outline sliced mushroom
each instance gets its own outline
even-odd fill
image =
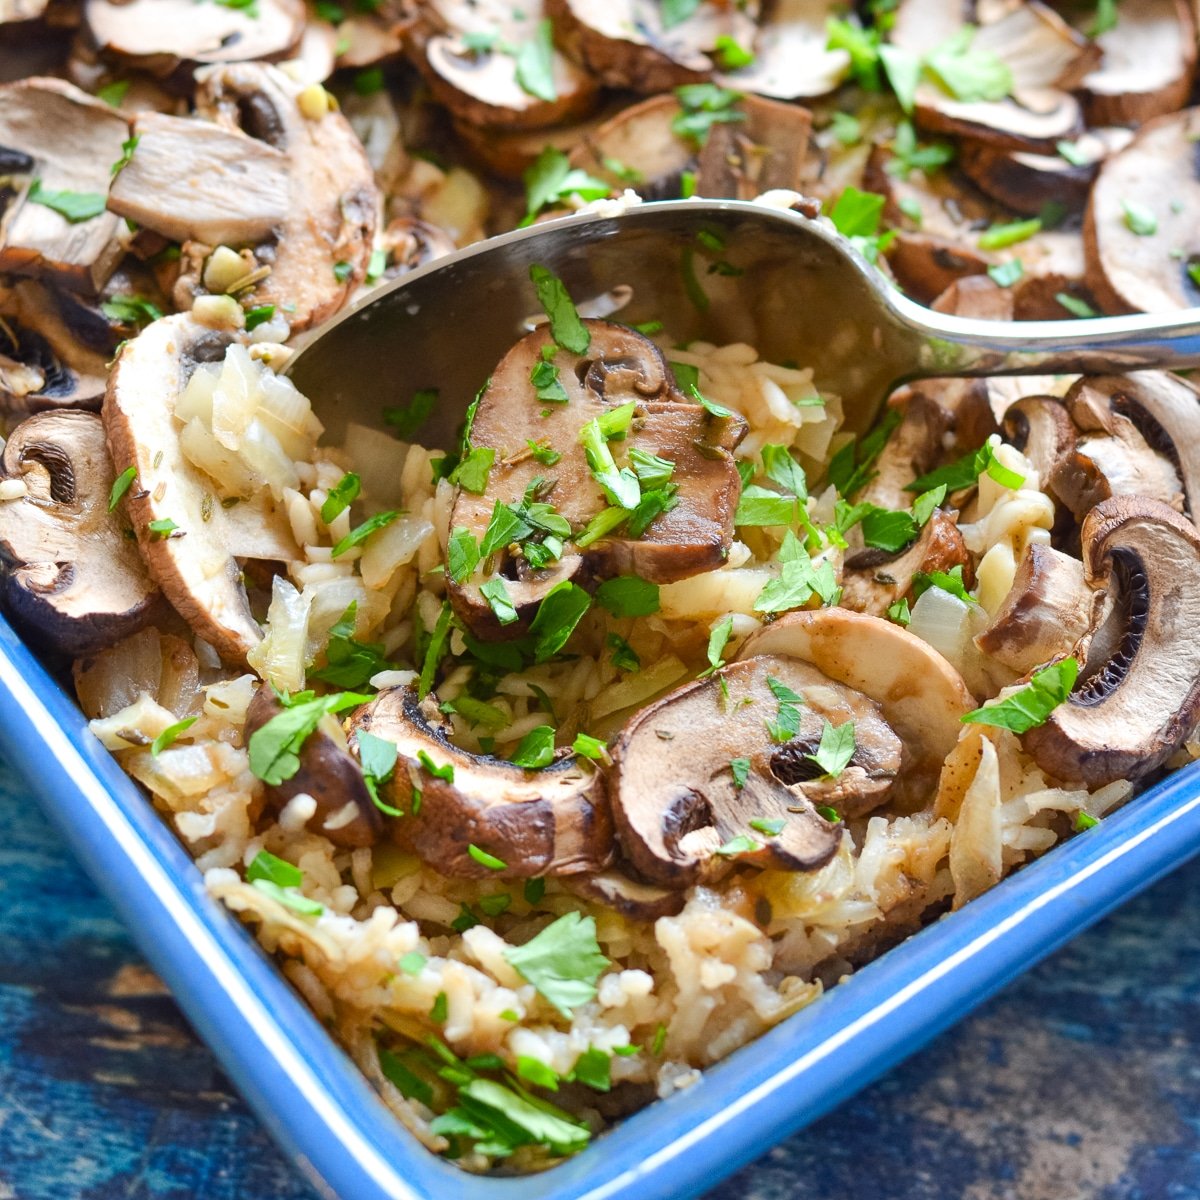
[[[154,113],[139,113],[133,126],[138,145],[130,160],[113,181],[109,194],[109,209],[174,241],[198,240],[213,245],[243,246],[263,241],[282,225],[289,211],[289,156],[267,143],[209,122]]]
[[[222,361],[231,336],[208,329],[182,313],[156,322],[123,349],[110,379],[103,414],[108,443],[117,472],[135,466],[138,476],[125,501],[144,560],[169,601],[194,630],[230,661],[242,661],[263,636],[248,604],[241,560],[290,561],[300,556],[287,523],[265,491],[248,496],[229,508],[217,501],[223,481],[211,480],[184,455],[180,439],[181,422],[173,416],[180,394],[198,363]],[[175,530],[151,529],[151,522],[174,521]]]
[[[563,883],[567,890],[582,897],[602,904],[633,920],[652,921],[662,916],[676,915],[683,907],[686,897],[681,891],[636,880],[616,867],[598,873],[564,876]]]
[[[896,554],[869,548],[846,555],[844,566],[841,604],[849,609],[882,617],[893,604],[911,595],[913,576],[919,572],[948,571],[960,565],[968,582],[973,576],[971,561],[955,518],[939,509],[935,511],[912,545]]]
[[[1082,432],[1072,452],[1060,459],[1049,481],[1051,487],[1080,521],[1090,508],[1111,496],[1126,495],[1154,498],[1181,512],[1186,504],[1180,466],[1188,462],[1192,485],[1200,485],[1200,467],[1189,466],[1200,425],[1200,398],[1191,387],[1161,372],[1141,372],[1138,379],[1105,376],[1097,387],[1088,376],[1074,384],[1064,402],[1075,426]]]
[[[287,312],[293,333],[325,320],[347,302],[364,278],[372,250],[379,199],[374,176],[362,146],[344,116],[333,110],[313,119],[301,113],[296,100],[302,89],[277,69],[253,62],[211,68],[201,75],[196,98],[197,113],[231,131],[241,131],[284,153],[289,164],[288,213],[273,239],[256,246],[256,260],[271,270],[265,279],[239,297],[252,305],[273,304]],[[191,278],[176,289],[176,303],[181,309],[190,305],[189,290],[199,290],[199,281]]]
[[[834,807],[850,816],[870,810],[887,801],[901,770],[901,743],[872,699],[791,658],[763,654],[731,665],[717,678],[691,682],[636,714],[623,729],[612,750],[614,764],[610,794],[616,828],[626,856],[641,876],[665,887],[681,888],[725,874],[731,861],[784,870],[809,871],[824,865],[836,851],[842,832],[818,813],[815,806]],[[807,756],[816,752],[826,721],[839,728],[851,721],[855,731],[855,754],[843,773],[831,779]],[[784,686],[804,699],[791,707],[798,721],[798,732],[780,742],[771,733],[781,702],[773,687]],[[778,834],[756,830],[751,822],[783,822]],[[739,783],[733,760],[746,760],[744,779]]]
[[[752,45],[756,31],[752,13],[757,5],[702,4],[686,19],[667,29],[661,5],[650,0],[547,0],[547,12],[554,18],[559,39],[571,57],[602,83],[643,93],[654,93],[707,79],[716,67],[712,53],[722,35],[746,49]]]
[[[711,197],[750,200],[763,193],[773,190],[799,191],[806,171],[812,116],[802,107],[747,95],[736,104],[736,111],[744,115],[744,121],[717,123],[709,132],[699,156],[696,183],[696,194]]]
[[[834,681],[861,692],[880,704],[883,717],[901,738],[906,751],[904,768],[896,786],[898,802],[920,804],[931,794],[944,761],[956,743],[962,728],[960,718],[976,704],[958,672],[938,651],[903,628],[886,620],[836,607],[790,613],[750,635],[739,649],[738,659],[767,655],[795,658],[810,664]]]
[[[399,751],[393,782],[383,789],[390,804],[406,814],[391,826],[395,839],[439,871],[457,877],[528,878],[543,875],[568,875],[606,870],[613,856],[614,838],[603,781],[598,773],[571,756],[560,757],[541,771],[527,771],[495,756],[471,754],[448,741],[449,728],[440,717],[434,696],[421,703],[412,687],[386,689],[351,716],[351,739],[366,732],[394,743]],[[479,862],[470,847],[499,859],[505,866],[496,869]],[[434,773],[429,764],[439,771],[451,767],[449,779]]]
[[[500,362],[481,398],[471,431],[472,446],[493,448],[496,457],[481,495],[459,488],[451,515],[450,528],[464,527],[481,542],[497,503],[516,506],[540,477],[539,493],[577,535],[609,504],[593,476],[579,438],[584,424],[629,402],[638,405],[623,447],[637,448],[673,462],[676,506],[655,518],[638,539],[616,532],[580,550],[568,540],[561,559],[537,570],[505,547],[462,583],[450,582],[449,595],[457,613],[479,638],[518,636],[549,589],[568,578],[585,584],[617,574],[634,573],[654,582],[670,582],[719,566],[728,550],[741,485],[731,453],[746,429],[741,419],[717,419],[679,393],[657,346],[631,329],[591,318],[584,322],[592,341],[584,355],[556,349],[551,358],[568,398],[566,403],[539,402],[529,377],[553,342],[544,326],[523,338]],[[503,578],[520,620],[502,627],[479,589],[491,578]],[[555,451],[562,457],[549,468],[528,453],[531,440]]]
[[[0,463],[4,480],[25,483],[24,495],[0,501],[0,589],[5,610],[39,645],[74,656],[93,652],[136,631],[153,619],[159,595],[118,518],[107,510],[114,477],[99,416],[87,412],[45,412],[24,420],[9,436]]]
[[[330,732],[318,728],[305,742],[299,754],[300,767],[292,777],[276,785],[264,785],[264,795],[271,808],[278,813],[293,797],[302,794],[310,795],[316,803],[315,811],[304,825],[311,831],[326,837],[336,846],[354,848],[374,845],[383,831],[383,820],[368,791],[358,762]],[[252,735],[274,717],[285,711],[268,685],[263,684],[257,690],[247,711],[244,740],[247,746]]]
[[[1079,104],[1069,92],[1097,60],[1100,52],[1049,8],[1035,0],[1007,7],[993,20],[982,22],[971,42],[972,51],[994,54],[1012,74],[1012,94],[1000,100],[961,100],[932,80],[923,78],[915,90],[916,119],[927,128],[976,138],[997,146],[1053,153],[1057,141],[1075,136],[1082,128]],[[923,59],[965,28],[963,5],[957,0],[902,0],[889,38],[894,46]]]
[[[539,128],[578,118],[590,111],[599,96],[592,76],[554,48],[550,52],[549,90],[538,96],[522,85],[518,64],[541,33],[543,0],[515,3],[506,0],[429,0],[416,9],[416,21],[406,33],[411,53],[435,98],[463,123],[508,129]]]
[[[101,197],[107,192],[113,164],[122,157],[122,145],[129,137],[128,121],[118,111],[61,80],[33,77],[0,87],[0,171],[21,179],[0,220],[0,270],[22,274],[50,275],[64,286],[94,294],[114,268],[122,252],[117,239],[118,219],[107,211],[73,222],[33,196],[62,191]]]
[[[1004,412],[1004,435],[1006,440],[1022,453],[1033,464],[1038,476],[1039,486],[1045,488],[1055,476],[1064,457],[1073,452],[1079,434],[1061,399],[1053,396],[1034,395],[1023,397]]]
[[[941,407],[921,393],[913,391],[904,402],[901,418],[876,459],[873,477],[855,498],[890,510],[905,509],[912,503],[913,495],[906,490],[909,484],[932,469],[938,462],[943,452],[943,438],[947,428],[946,416]]]
[[[71,325],[64,318],[60,302],[48,288],[33,280],[23,280],[10,289],[0,288],[0,409],[12,415],[59,408],[83,408],[98,411],[105,392],[107,372],[104,356],[88,348],[77,324]]]
[[[981,650],[1018,673],[1025,674],[1044,664],[1061,659],[1086,635],[1098,618],[1105,593],[1086,585],[1083,564],[1077,559],[1040,543],[1030,543],[1019,565],[1010,591],[989,625],[974,639]]]
[[[843,11],[844,6],[837,0],[776,0],[769,5],[751,46],[754,56],[753,62],[741,69],[717,74],[721,85],[741,91],[784,100],[823,96],[834,91],[850,72],[850,54],[845,50],[829,48],[828,20]]]
[[[1121,6],[1116,24],[1095,39],[1104,55],[1098,66],[1084,77],[1081,84],[1086,118],[1091,125],[1135,125],[1175,111],[1188,102],[1196,60],[1196,26],[1187,0],[1139,0]]]
[[[1192,215],[1200,204],[1200,190],[1195,143],[1200,134],[1200,109],[1193,108],[1156,119],[1143,126],[1127,147],[1104,162],[1093,188],[1085,219],[1084,236],[1088,284],[1106,312],[1167,312],[1200,304],[1200,291],[1189,270],[1200,257],[1200,228]],[[1130,205],[1137,205],[1141,215],[1153,223],[1152,233],[1144,220],[1131,219]]]
[[[391,221],[379,238],[380,246],[386,253],[387,263],[381,278],[390,280],[454,252],[457,248],[453,239],[441,228],[414,217],[400,217]]]
[[[255,0],[255,4],[196,4],[191,0],[86,0],[83,6],[83,35],[102,55],[162,78],[201,64],[288,58],[298,48],[304,28],[305,10],[302,0]]]
[[[1104,624],[1075,648],[1082,668],[1074,691],[1042,724],[1022,736],[1023,745],[1043,770],[1060,780],[1096,788],[1120,779],[1137,780],[1157,770],[1179,748],[1200,717],[1200,641],[1194,634],[1200,614],[1200,535],[1190,522],[1162,504],[1142,497],[1124,496],[1104,501],[1089,513],[1083,524],[1085,582],[1091,587],[1107,589],[1112,604]]]
[[[997,257],[1005,261],[1020,259],[1023,265],[1022,276],[1013,287],[1015,320],[1060,320],[1072,314],[1059,298],[1065,294],[1090,306],[1095,306],[1095,298],[1086,285],[1087,271],[1082,242],[1077,229],[1060,228],[1041,231],[1026,241],[1000,253]]]

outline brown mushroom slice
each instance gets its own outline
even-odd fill
[[[839,0],[774,0],[767,9],[752,45],[754,61],[745,68],[717,74],[718,83],[739,91],[784,100],[823,96],[833,92],[844,80],[850,71],[850,56],[846,50],[829,48],[828,20],[845,10]]]
[[[696,194],[708,197],[750,200],[770,190],[800,191],[807,168],[812,114],[798,106],[747,94],[735,105],[736,110],[744,116],[744,121],[718,123],[711,128],[699,155],[696,180]]]
[[[880,704],[884,718],[902,739],[907,752],[905,772],[897,787],[904,796],[922,804],[961,731],[961,716],[977,705],[958,672],[937,650],[898,625],[876,617],[836,607],[790,613],[750,635],[739,649],[739,660],[759,655],[790,657],[809,663],[832,680],[862,692]]]
[[[913,391],[904,402],[900,419],[876,459],[873,477],[863,490],[855,494],[855,499],[872,503],[882,508],[893,510],[907,509],[914,498],[906,489],[913,481],[929,472],[938,463],[943,451],[943,439],[947,429],[946,415],[940,406],[918,391]]]
[[[795,659],[767,654],[745,659],[724,669],[721,676],[687,684],[634,715],[614,743],[610,796],[616,828],[626,857],[641,876],[665,887],[681,888],[725,874],[731,861],[790,871],[814,871],[832,858],[842,831],[818,814],[815,806],[834,807],[850,816],[871,810],[888,799],[901,769],[902,743],[871,699]],[[855,733],[854,755],[842,773],[831,779],[809,757],[818,747],[826,721],[838,728],[852,721]],[[781,706],[781,687],[804,698],[790,707],[799,728],[781,743],[770,732]],[[757,830],[750,822],[782,823],[777,834]],[[741,783],[734,771],[745,768]]]
[[[99,411],[106,387],[107,371],[105,357],[89,348],[79,328],[65,320],[59,299],[46,287],[34,280],[23,280],[10,289],[0,289],[0,410],[13,415],[60,408],[81,408]]]
[[[1029,460],[1037,472],[1040,486],[1045,488],[1054,477],[1063,458],[1073,451],[1078,437],[1078,432],[1061,399],[1053,396],[1035,395],[1023,397],[1004,412],[1004,438]]]
[[[230,339],[181,314],[155,322],[123,349],[110,379],[103,412],[107,441],[118,472],[135,466],[137,478],[125,501],[144,560],[169,601],[192,628],[229,661],[240,662],[263,636],[250,609],[240,560],[290,561],[300,557],[288,525],[265,491],[245,498],[230,508],[218,503],[221,481],[211,480],[185,457],[180,439],[182,424],[173,415],[183,389],[199,362],[221,362]]]
[[[1112,606],[1104,623],[1075,649],[1081,665],[1076,688],[1042,725],[1022,735],[1023,745],[1043,770],[1060,780],[1096,788],[1117,780],[1137,780],[1157,770],[1179,748],[1200,717],[1200,641],[1195,634],[1200,605],[1200,534],[1192,523],[1160,503],[1135,495],[1105,500],[1086,516],[1082,533],[1086,584],[1108,591]]]
[[[288,217],[290,164],[287,155],[267,143],[209,122],[148,112],[135,118],[136,152],[112,182],[108,203],[110,210],[174,241],[196,240],[210,244],[249,245],[266,239]]]
[[[100,54],[160,77],[170,76],[182,66],[253,60],[287,59],[298,46],[306,23],[303,0],[255,0],[255,4],[196,4],[189,0],[84,0],[82,33]]]
[[[412,56],[436,100],[447,108],[459,122],[503,129],[539,128],[578,118],[589,112],[599,98],[594,79],[557,49],[550,49],[549,91],[538,96],[521,85],[518,63],[539,36],[544,15],[542,0],[514,3],[509,0],[430,0],[416,8],[416,21],[406,33]]]
[[[196,97],[197,113],[230,130],[241,131],[284,153],[289,164],[288,215],[273,240],[258,246],[256,257],[271,273],[241,298],[249,305],[273,304],[286,313],[293,333],[321,322],[346,304],[364,278],[372,251],[379,200],[374,174],[359,140],[342,114],[331,110],[314,119],[303,115],[296,102],[302,88],[277,69],[252,62],[211,68],[200,79]],[[182,308],[190,303],[185,287],[176,289],[176,303]]]
[[[1200,420],[1199,399],[1191,387],[1156,371],[1139,373],[1144,385],[1118,377],[1106,377],[1098,388],[1086,377],[1073,385],[1064,402],[1075,426],[1082,432],[1072,451],[1059,460],[1048,483],[1079,520],[1097,503],[1114,495],[1148,496],[1182,512],[1186,500],[1180,466],[1188,460]],[[1200,483],[1200,475],[1192,469],[1192,484]],[[1152,411],[1138,401],[1144,395]]]
[[[1019,565],[1010,591],[986,629],[975,637],[976,643],[982,651],[1020,674],[1028,674],[1039,666],[1062,658],[1085,636],[1097,619],[1105,593],[1086,585],[1083,565],[1079,560],[1041,543],[1031,543]]]
[[[569,875],[606,870],[613,857],[614,837],[602,776],[572,756],[561,757],[540,771],[529,771],[493,756],[470,753],[452,744],[433,695],[420,702],[411,686],[384,690],[369,704],[355,711],[351,719],[352,742],[364,731],[393,743],[399,751],[393,781],[383,789],[390,804],[406,814],[391,825],[394,838],[440,872],[457,877],[482,878],[528,878],[543,875]],[[499,859],[505,866],[496,870],[478,861],[470,847]],[[429,762],[442,773],[433,775]]]
[[[671,582],[721,565],[730,545],[740,482],[731,453],[746,429],[740,419],[718,420],[680,394],[657,346],[635,331],[609,322],[586,319],[591,341],[587,352],[578,355],[559,348],[551,354],[567,403],[540,402],[529,377],[553,342],[545,326],[524,337],[500,362],[480,400],[471,431],[472,446],[493,449],[496,457],[481,495],[459,488],[450,519],[450,529],[464,527],[481,543],[497,503],[516,506],[540,477],[540,493],[577,536],[609,503],[589,468],[579,433],[589,421],[629,402],[637,405],[630,430],[617,452],[638,448],[674,462],[675,507],[655,518],[638,539],[627,538],[619,530],[580,549],[568,540],[562,558],[541,569],[531,569],[524,560],[503,549],[469,578],[449,585],[450,600],[459,616],[479,638],[518,637],[547,591],[567,578],[584,583],[631,570],[654,582]],[[502,627],[480,589],[490,579],[502,578],[520,620]],[[529,453],[529,441],[553,450],[562,457],[548,468]]]
[[[1200,304],[1200,290],[1188,271],[1200,255],[1200,228],[1192,215],[1200,204],[1200,179],[1197,172],[1195,143],[1200,134],[1200,109],[1192,108],[1145,123],[1128,146],[1104,162],[1094,185],[1085,218],[1084,237],[1088,284],[1106,313],[1167,312]],[[1154,234],[1134,232],[1137,221],[1129,218],[1131,204],[1153,222]]]
[[[654,93],[707,79],[715,68],[712,52],[723,35],[744,48],[750,48],[755,38],[754,11],[758,5],[702,4],[685,20],[667,29],[661,6],[653,0],[547,0],[547,12],[555,19],[557,36],[571,57],[602,83],[643,93]]]
[[[1101,61],[1081,82],[1085,115],[1090,125],[1135,125],[1176,111],[1188,102],[1196,59],[1196,25],[1187,0],[1139,0],[1122,5],[1115,26],[1095,38],[1103,54]]]
[[[111,272],[122,253],[117,240],[118,217],[102,210],[92,217],[72,222],[46,203],[34,201],[35,192],[50,200],[57,191],[101,197],[107,192],[113,164],[122,157],[122,145],[129,137],[128,122],[117,110],[61,80],[33,77],[0,87],[0,167],[5,175],[23,177],[0,219],[0,270],[21,274],[50,275],[63,286],[94,294]]]
[[[306,740],[299,754],[300,768],[291,778],[274,785],[264,785],[264,795],[269,806],[278,813],[296,795],[304,794],[312,797],[316,805],[314,813],[305,823],[306,828],[329,839],[336,846],[354,848],[372,846],[383,832],[383,820],[368,791],[358,762],[332,735],[319,727]],[[255,732],[284,710],[268,684],[261,684],[247,710],[244,739],[247,745]]]
[[[455,252],[457,246],[448,233],[439,227],[414,217],[399,217],[389,223],[378,240],[387,257],[387,264],[380,278],[390,280],[435,260]]]
[[[963,567],[965,579],[970,580],[973,574],[970,558],[955,518],[939,509],[933,514],[912,545],[896,554],[870,548],[847,554],[844,563],[841,604],[848,609],[883,617],[892,605],[911,594],[913,577],[917,572],[950,571],[957,566]]]
[[[925,127],[975,138],[1015,149],[1053,152],[1057,141],[1073,137],[1082,127],[1079,105],[1069,91],[1097,60],[1100,52],[1049,8],[1035,0],[1004,8],[996,19],[982,23],[969,45],[973,52],[995,55],[1012,73],[1012,95],[996,101],[961,101],[932,80],[923,80],[915,90],[916,119]],[[957,0],[902,0],[889,38],[893,45],[923,59],[964,28],[964,8]]]
[[[24,482],[25,495],[0,502],[0,589],[5,610],[38,644],[74,656],[96,651],[138,630],[153,618],[159,594],[118,517],[107,511],[114,475],[99,416],[86,412],[43,412],[24,421],[10,433],[0,463],[4,481]]]

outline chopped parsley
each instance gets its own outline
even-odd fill
[[[730,760],[730,766],[735,788],[741,790],[748,780],[751,764],[748,758],[739,757]]]
[[[51,209],[67,220],[71,224],[79,223],[100,216],[106,209],[107,198],[106,194],[78,192],[67,190],[51,190],[43,188],[40,179],[34,178],[30,184],[27,196],[28,201]]]
[[[599,418],[593,418],[581,427],[578,441],[583,445],[586,459],[592,475],[612,505],[629,509],[635,508],[641,497],[641,488],[637,475],[628,468],[618,468],[607,443],[607,439]]]
[[[548,145],[523,175],[526,192],[526,214],[522,224],[529,224],[545,208],[572,196],[588,201],[604,198],[611,190],[607,183],[588,174],[581,169],[571,169],[565,152]]]
[[[171,518],[159,518],[148,522],[147,528],[152,540],[160,540],[169,537],[179,530],[179,526]]]
[[[449,482],[460,486],[467,491],[477,495],[483,494],[486,490],[491,469],[495,459],[495,449],[488,447],[475,447],[468,451],[449,476]]]
[[[821,738],[816,752],[805,756],[820,768],[827,778],[836,779],[843,772],[853,756],[856,746],[854,721],[848,721],[840,726],[834,726],[826,719],[823,724]]]
[[[912,578],[912,587],[914,598],[917,599],[932,587],[938,588],[970,605],[977,605],[978,601],[968,592],[963,577],[963,567],[959,564],[949,571],[915,572]]]
[[[887,608],[887,617],[896,624],[906,627],[911,623],[911,613],[907,598],[902,598]]]
[[[1011,490],[1018,490],[1025,484],[1024,476],[1001,465],[996,454],[996,442],[989,440],[983,446],[955,461],[918,478],[906,486],[905,491],[924,493],[943,487],[950,493],[975,485],[980,475],[985,473],[997,483]]]
[[[129,489],[137,475],[137,470],[136,466],[130,466],[117,476],[111,488],[108,504],[108,512],[114,511]]]
[[[300,869],[291,863],[265,850],[260,850],[246,869],[246,880],[252,883],[263,880],[282,888],[290,887],[297,888],[303,883],[303,875]]]
[[[372,676],[393,666],[387,659],[382,644],[358,642],[354,637],[358,601],[352,601],[337,622],[330,628],[326,651],[326,666],[308,672],[310,677],[341,688],[353,689],[366,685]]]
[[[913,126],[910,121],[900,121],[891,146],[893,157],[886,165],[886,173],[906,179],[914,169],[927,173],[953,161],[955,153],[953,146],[948,143],[940,142],[925,144],[919,143]]]
[[[1018,282],[1024,275],[1024,268],[1022,260],[1015,258],[1007,262],[990,266],[987,272],[989,276],[998,286],[1005,287],[1011,286]]]
[[[328,524],[348,508],[361,492],[361,479],[356,473],[348,472],[330,489],[320,511],[322,521]]]
[[[1073,830],[1078,833],[1093,828],[1099,824],[1098,818],[1081,810],[1075,814],[1072,824]]]
[[[471,843],[468,847],[468,855],[472,860],[490,870],[507,870],[507,862]]]
[[[529,95],[551,104],[559,98],[554,81],[554,51],[551,20],[547,18],[539,21],[532,38],[519,46],[515,53],[515,76],[518,86]]]
[[[121,144],[122,155],[111,165],[111,176],[115,178],[131,161],[140,139],[140,135],[130,135],[132,136]]]
[[[365,541],[373,534],[389,525],[403,514],[400,510],[389,510],[375,515],[353,529],[333,546],[330,557],[335,559],[349,550]]]
[[[558,367],[554,363],[540,358],[534,365],[530,373],[530,381],[535,390],[536,398],[543,403],[564,404],[569,403],[569,396],[560,380]]]
[[[977,29],[966,24],[924,57],[925,71],[954,98],[966,102],[986,101],[996,102],[1004,99],[1012,93],[1014,85],[1013,73],[1006,63],[991,51],[972,49]]]
[[[804,703],[803,697],[772,675],[767,675],[767,685],[779,703],[775,721],[766,721],[766,727],[773,741],[783,744],[795,737],[799,730],[801,718],[799,706]]]
[[[1075,657],[1068,657],[1052,665],[1034,673],[1026,685],[1005,698],[993,701],[961,717],[962,722],[998,726],[1019,734],[1044,724],[1054,710],[1068,698],[1078,677],[1079,665]]]
[[[388,816],[399,817],[404,814],[381,800],[378,789],[393,778],[398,757],[398,749],[394,743],[365,731],[359,731],[356,735],[357,748],[365,785],[376,807]]]
[[[422,749],[417,752],[418,761],[427,773],[433,777],[448,783],[453,783],[455,778],[455,771],[453,763],[437,764],[426,750]]]
[[[448,645],[452,614],[449,602],[444,602],[424,650],[421,669],[418,681],[418,699],[424,699],[432,689],[437,669],[446,652]]]
[[[725,660],[721,657],[732,633],[733,623],[733,616],[727,616],[723,621],[719,623],[711,630],[707,648],[708,668],[701,672],[699,678],[704,678],[712,675],[726,665]]]
[[[155,737],[151,745],[151,755],[156,758],[161,752],[171,746],[182,733],[191,728],[198,720],[198,716],[190,716],[170,725]]]
[[[714,53],[720,67],[726,71],[734,71],[751,66],[755,60],[754,52],[744,47],[733,38],[728,35],[719,35],[714,41]]]
[[[323,716],[337,713],[368,702],[371,697],[351,692],[334,693],[316,698],[311,691],[290,695],[278,693],[284,708],[253,733],[248,742],[249,766],[253,775],[271,786],[277,786],[297,773],[301,766],[299,755],[306,741],[316,730]]]
[[[597,990],[595,984],[610,962],[600,950],[596,937],[596,925],[593,916],[583,917],[573,909],[558,918],[525,944],[505,950],[504,956],[511,966],[528,982],[563,1016],[569,1019],[575,1009],[594,998]]]
[[[554,747],[555,731],[552,726],[542,725],[530,730],[520,741],[510,760],[515,765],[527,770],[540,770],[550,765],[554,758]]]
[[[610,758],[607,744],[604,740],[596,738],[581,732],[576,737],[572,745],[572,749],[574,753],[593,761],[609,762]]]
[[[615,633],[608,633],[606,640],[606,646],[612,651],[611,660],[614,666],[619,670],[631,673],[639,672],[641,665],[640,658],[627,641]]]
[[[992,251],[1007,248],[1025,241],[1042,230],[1042,222],[1039,217],[992,225],[979,236],[977,243],[980,249]]]
[[[151,322],[162,318],[164,314],[160,308],[146,297],[136,294],[114,295],[100,304],[101,312],[112,321],[141,327]]]
[[[545,594],[530,625],[530,633],[534,638],[534,656],[537,663],[545,662],[561,650],[580,621],[591,606],[592,598],[585,590],[569,580],[562,580]]]
[[[531,457],[542,465],[553,466],[561,460],[562,455],[544,442],[537,442],[527,438],[526,443]]]
[[[1135,201],[1122,200],[1122,205],[1125,226],[1134,234],[1140,236],[1152,236],[1158,232],[1158,221],[1153,212],[1146,206]]]
[[[265,304],[246,309],[244,316],[244,325],[247,332],[252,331],[273,318],[277,307],[273,304]]]
[[[480,546],[467,527],[458,526],[452,531],[448,539],[447,548],[447,571],[453,583],[460,584],[472,575],[481,558]]]
[[[398,968],[401,972],[413,976],[417,976],[421,973],[428,961],[425,955],[417,951],[412,951],[403,955],[398,962]]]
[[[416,390],[407,405],[388,406],[383,409],[384,422],[393,429],[397,437],[409,442],[432,413],[437,403],[439,392],[436,388]]]
[[[564,349],[576,354],[585,354],[590,344],[590,334],[580,318],[567,290],[561,279],[543,266],[535,264],[530,267],[529,274],[539,301],[548,319],[551,333],[556,343]]]
[[[753,610],[766,613],[783,612],[806,605],[815,593],[825,605],[835,604],[841,593],[832,564],[827,559],[815,565],[803,545],[790,530],[785,535],[778,554],[781,574],[766,585],[755,601]]]
[[[1084,300],[1064,291],[1055,294],[1055,300],[1059,305],[1076,318],[1087,319],[1099,317],[1099,313],[1089,304]],[[1189,266],[1188,270],[1191,275],[1195,268]]]
[[[704,146],[714,124],[744,122],[747,116],[735,107],[743,98],[742,93],[705,82],[676,87],[675,94],[681,110],[673,119],[671,126],[674,133],[698,148]]]
[[[660,611],[660,590],[658,585],[634,576],[617,576],[607,580],[598,587],[594,596],[595,600],[614,617],[627,617],[648,616]]]
[[[735,857],[742,854],[755,853],[762,848],[760,843],[746,835],[737,835],[716,849],[715,854],[724,857]]]

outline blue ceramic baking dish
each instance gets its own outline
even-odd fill
[[[829,1110],[976,1006],[1008,981],[1200,849],[1200,762],[1175,775],[1090,831],[1059,847],[964,909],[917,934],[766,1035],[704,1074],[699,1084],[639,1113],[565,1164],[532,1178],[473,1178],[427,1151],[398,1124],[242,926],[206,895],[196,867],[148,802],[91,734],[75,703],[0,620],[0,746],[22,772],[93,877],[124,917],[142,949],[247,1099],[297,1166],[322,1195],[343,1200],[575,1200],[626,1197],[679,1200],[706,1190],[794,1130]]]

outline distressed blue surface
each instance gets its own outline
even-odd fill
[[[1200,869],[1187,866],[1041,966],[933,1046],[712,1193],[710,1200],[1153,1200],[1200,1197]],[[127,936],[6,765],[0,763],[0,1200],[108,1200],[311,1200],[312,1194],[285,1163],[132,946]]]

